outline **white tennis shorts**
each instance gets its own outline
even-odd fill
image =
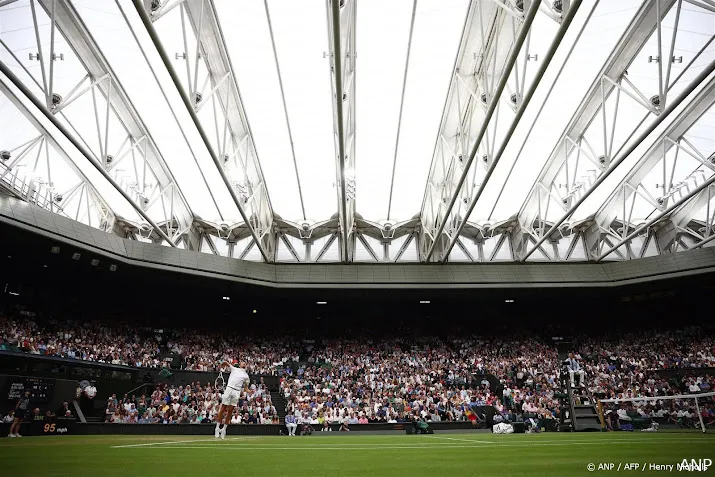
[[[221,404],[229,406],[234,406],[238,403],[239,397],[239,391],[232,388],[227,387],[222,395],[222,399]]]

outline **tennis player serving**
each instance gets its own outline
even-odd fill
[[[215,438],[225,439],[227,427],[230,423],[234,409],[239,400],[241,391],[248,390],[249,381],[249,377],[245,369],[245,362],[242,361],[238,363],[238,368],[227,361],[222,361],[220,365],[221,372],[230,372],[229,378],[222,396],[221,404],[216,421]]]

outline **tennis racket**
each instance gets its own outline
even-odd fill
[[[222,371],[219,371],[219,376],[216,378],[215,383],[215,388],[218,390],[223,391],[225,388],[225,382]]]

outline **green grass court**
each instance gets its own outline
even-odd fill
[[[612,463],[616,466],[637,462],[639,475],[669,474],[642,468],[643,464],[676,464],[685,459],[715,459],[715,434],[681,433],[549,433],[530,435],[494,435],[488,434],[438,434],[426,436],[390,435],[317,435],[305,437],[230,437],[220,442],[208,436],[73,436],[6,438],[0,439],[0,476],[93,476],[207,477],[220,476],[444,476],[576,476],[614,474],[627,471],[622,467],[620,471],[588,470],[588,464]],[[703,475],[715,475],[715,465],[707,470]]]

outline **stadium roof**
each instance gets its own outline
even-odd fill
[[[81,222],[132,239],[251,260],[306,262],[495,261],[625,260],[715,245],[715,28],[715,0],[542,0],[309,0],[0,0],[0,185],[5,192]]]

